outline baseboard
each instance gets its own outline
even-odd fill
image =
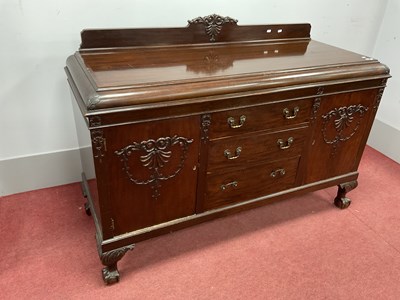
[[[397,129],[383,122],[378,119],[375,119],[368,141],[368,145],[382,153],[398,163],[400,163],[400,130]]]
[[[66,184],[80,181],[82,169],[79,149],[68,150],[29,156],[13,158],[0,161],[0,196],[8,195],[37,189]]]

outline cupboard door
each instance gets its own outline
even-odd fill
[[[311,121],[314,126],[313,136],[310,142],[308,154],[308,160],[304,179],[305,183],[309,183],[356,171],[358,167],[362,153],[368,137],[378,105],[378,89],[339,94],[322,97],[318,108],[318,103],[314,108],[314,115]]]
[[[200,133],[200,125],[199,118],[190,117],[127,125],[104,128],[104,134],[107,144],[107,154],[102,158],[105,165],[107,181],[108,200],[105,204],[110,212],[114,229],[114,235],[117,235],[180,218],[195,213],[198,156]]]

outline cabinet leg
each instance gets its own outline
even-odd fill
[[[84,205],[85,211],[88,216],[91,216],[90,206],[89,202],[86,202]]]
[[[117,262],[125,255],[128,250],[132,250],[134,248],[134,244],[112,250],[101,254],[100,257],[101,260],[103,265],[106,267],[102,269],[102,275],[103,279],[106,284],[110,284],[115,283],[119,281],[119,274],[117,266]]]
[[[82,194],[84,198],[87,198],[87,194],[86,189],[82,180],[81,184],[81,188]]]
[[[346,197],[346,194],[357,187],[358,186],[358,182],[356,180],[338,185],[338,192],[336,197],[334,201],[335,206],[341,209],[343,209],[347,208],[351,204],[351,200],[350,199]]]
[[[84,198],[88,198],[88,194],[85,187],[83,180],[81,183],[81,188],[82,194]],[[84,205],[85,211],[88,216],[91,216],[90,205],[88,199],[87,201]]]

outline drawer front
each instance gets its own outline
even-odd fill
[[[207,170],[209,174],[219,170],[225,170],[246,165],[250,163],[266,161],[271,161],[281,159],[285,157],[292,157],[301,155],[306,136],[309,127],[305,126],[296,129],[286,130],[270,133],[262,133],[245,137],[238,137],[215,140],[210,142],[209,147],[208,166]]]
[[[225,111],[212,114],[211,125],[209,129],[209,136],[211,140],[216,138],[228,136],[238,135],[255,131],[277,128],[283,126],[288,126],[298,124],[309,121],[313,98],[308,99],[285,101],[247,108]]]
[[[261,165],[249,168],[238,168],[234,171],[221,174],[212,174],[207,176],[207,180],[206,195],[204,203],[204,207],[206,210],[224,206],[230,204],[236,203],[276,192],[293,187],[295,183],[299,157],[295,157],[289,159],[276,161]]]

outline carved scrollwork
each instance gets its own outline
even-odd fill
[[[376,96],[374,105],[373,107],[374,111],[377,111],[383,95],[384,89],[385,88],[380,88]]]
[[[350,139],[357,131],[360,125],[361,121],[365,114],[368,108],[360,104],[356,105],[353,105],[346,107],[335,108],[324,115],[322,115],[323,121],[323,126],[322,130],[325,143],[332,145],[333,147],[331,154],[334,155],[338,146],[339,142],[344,142]],[[336,131],[334,137],[328,137],[328,132],[327,134],[329,124],[333,126]],[[358,120],[353,124],[352,124],[355,119]]]
[[[87,105],[88,110],[92,110],[96,108],[96,105],[100,102],[100,98],[99,95],[95,94],[94,94],[90,96],[89,95],[88,101],[88,105],[87,103],[88,107]]]
[[[381,101],[383,95],[384,89],[385,88],[380,88],[375,98],[375,102],[373,107],[374,111],[377,111]]]
[[[92,129],[90,132],[90,136],[92,140],[93,152],[93,157],[97,159],[101,163],[104,156],[104,152],[107,151],[106,139],[104,138],[103,134],[103,130],[100,128],[96,129]],[[100,116],[93,116],[89,118],[89,127],[96,127],[101,126],[101,120]]]
[[[89,125],[90,127],[94,127],[101,126],[101,117],[99,116],[91,116],[93,117],[89,117]]]
[[[112,265],[116,263],[125,255],[127,251],[135,249],[134,248],[134,244],[127,246],[110,251],[106,252],[101,254],[100,258],[103,265],[108,266]]]
[[[315,121],[317,117],[317,113],[320,107],[321,101],[321,97],[318,97],[314,99],[312,110],[311,122],[314,122]]]
[[[203,114],[201,118],[202,122],[201,123],[201,139],[202,139],[204,143],[209,139],[208,135],[210,124],[211,126],[211,115],[209,114]]]
[[[93,129],[90,131],[92,143],[93,151],[93,155],[96,160],[97,158],[100,163],[101,163],[104,156],[104,152],[106,151],[106,140],[103,135],[103,131],[100,127],[100,129]],[[91,116],[93,117],[89,117],[89,127],[96,127],[101,126],[101,117],[99,116]]]
[[[106,150],[106,140],[103,136],[103,130],[101,129],[97,129],[95,130],[91,130],[91,135],[93,150],[94,154],[94,158],[98,159],[101,164],[102,161],[102,157],[106,156],[105,155],[104,153]]]
[[[318,87],[317,93],[318,97],[315,98],[313,104],[312,108],[311,123],[312,123],[316,120],[317,116],[317,113],[320,107],[321,103],[321,95],[323,95],[324,91],[324,87]]]
[[[386,86],[387,78],[383,78],[381,83],[382,87],[378,91],[377,95],[376,95],[374,104],[373,109],[375,111],[377,111],[382,98],[385,87]]]
[[[223,17],[219,15],[213,14],[208,16],[202,17],[198,17],[188,21],[189,24],[204,24],[206,33],[210,38],[210,42],[215,42],[215,38],[220,32],[224,24],[229,23],[237,24],[238,20],[228,17]]]
[[[159,190],[161,186],[160,182],[170,179],[176,176],[182,169],[187,156],[188,147],[193,141],[193,139],[189,139],[182,137],[175,136],[171,137],[161,137],[156,140],[152,139],[146,140],[148,141],[135,142],[115,152],[115,154],[119,156],[123,165],[123,169],[131,182],[140,185],[145,185],[150,184],[153,191],[152,197],[156,198],[160,195]],[[131,173],[129,164],[129,160],[132,154],[137,151],[144,154],[138,156],[143,167],[146,167],[150,172],[150,178],[142,179],[135,178],[134,174]],[[180,160],[178,164],[170,174],[163,174],[163,169],[169,161],[172,155],[172,151],[171,148],[176,145],[181,148]]]

